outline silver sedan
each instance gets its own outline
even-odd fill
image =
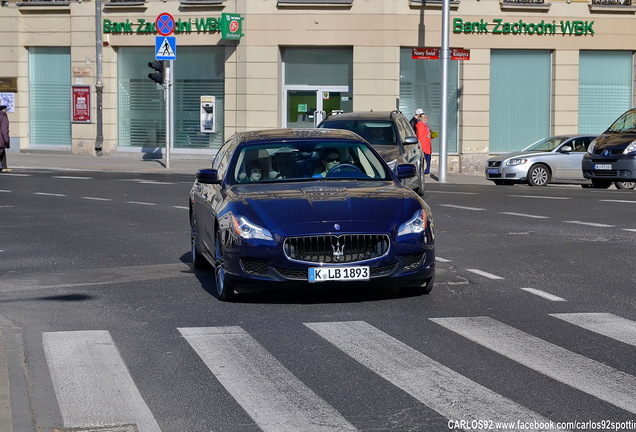
[[[561,183],[580,184],[585,187],[590,186],[591,182],[583,177],[581,162],[590,143],[597,136],[581,135],[562,135],[544,138],[517,152],[503,154],[488,158],[485,177],[498,185],[510,185],[518,183],[526,183],[532,186],[544,186],[550,183]],[[634,183],[628,184],[615,185],[619,188],[634,188]]]

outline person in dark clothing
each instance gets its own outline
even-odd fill
[[[5,111],[7,107],[5,105],[1,105],[0,108],[0,163],[2,166],[2,172],[8,172],[12,171],[8,168],[6,160],[6,149],[10,148],[9,123],[8,115]]]
[[[419,116],[423,114],[425,114],[425,112],[423,109],[419,108],[417,110],[416,108],[415,115],[410,119],[410,123],[414,130],[416,130],[416,125],[419,120]]]

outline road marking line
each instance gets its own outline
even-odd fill
[[[155,206],[158,204],[154,203],[143,202],[131,201],[127,201],[128,204],[144,205],[151,206]]]
[[[0,193],[9,193],[13,191],[10,190],[0,190]]]
[[[636,232],[636,229],[622,229],[625,231],[632,232]]]
[[[587,222],[579,221],[563,221],[564,223],[568,223],[581,225],[599,227],[605,227],[609,228],[611,227],[615,227],[615,225],[613,225],[598,223]]]
[[[112,199],[105,198],[93,197],[83,197],[81,198],[89,200],[104,201],[112,201]]]
[[[525,291],[536,295],[552,301],[567,301],[566,299],[557,296],[537,289],[531,288],[520,288]]]
[[[155,181],[149,180],[145,180],[143,181],[139,181],[139,184],[144,184],[163,185],[173,185],[178,183],[170,182]]]
[[[136,424],[140,431],[149,432],[161,432],[159,427],[150,410],[144,401],[114,343],[108,331],[91,331],[43,332],[43,344],[50,373],[57,397],[65,428],[105,426],[116,424]]]
[[[495,280],[504,279],[504,278],[487,272],[476,269],[468,269],[466,270],[476,274]]]
[[[451,260],[446,259],[439,257],[436,256],[436,261],[442,262],[445,263],[451,262]]]
[[[454,208],[468,210],[479,211],[486,210],[483,208],[471,207],[463,206],[448,204],[437,204],[440,206],[449,207]]]
[[[448,419],[462,419],[473,421],[487,419],[495,421],[517,419],[523,422],[534,421],[548,421],[538,414],[456,372],[367,323],[359,321],[351,322],[335,322],[305,323],[306,326],[361,364]]]
[[[180,209],[184,209],[189,210],[189,207],[185,206],[172,206],[175,208]]]
[[[499,212],[502,214],[517,216],[532,218],[541,219],[546,219],[551,217],[545,216],[535,215],[519,213],[511,212]]]
[[[63,179],[70,179],[87,180],[91,180],[92,178],[92,177],[74,176],[52,176],[52,178]]]
[[[430,318],[435,322],[446,328],[529,368],[632,413],[636,413],[636,377],[580,355],[504,324],[489,317],[461,317],[459,318]]]
[[[522,195],[508,195],[511,197],[531,198],[543,199],[568,200],[572,199],[573,198],[567,197],[556,197],[542,196]]]
[[[636,347],[636,322],[627,319],[622,317],[607,313],[555,313],[549,315],[560,319],[585,329],[625,343]]]
[[[270,354],[251,336],[238,326],[194,328],[178,328],[180,332],[216,377],[264,432],[330,431],[337,432],[358,430],[340,414],[304,384]]]
[[[426,191],[427,193],[436,194],[434,193],[441,194],[447,194],[466,195],[476,195],[479,193],[473,192],[462,192],[442,191]]]
[[[51,193],[39,192],[35,192],[32,194],[46,196],[65,197],[66,196],[65,194]]]
[[[613,200],[608,199],[604,200],[599,200],[602,202],[610,202],[621,203],[625,203],[636,204],[636,201],[632,200]]]

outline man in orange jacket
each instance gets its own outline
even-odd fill
[[[428,125],[428,118],[426,114],[422,113],[417,116],[418,118],[415,129],[418,140],[425,156],[426,166],[424,173],[429,175],[430,171],[430,167],[432,150],[431,139],[431,131]]]

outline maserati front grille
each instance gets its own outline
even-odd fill
[[[339,236],[331,235],[300,237],[292,237],[285,240],[283,247],[285,255],[291,260],[310,263],[326,263],[337,264],[358,262],[381,257],[388,252],[390,241],[386,234],[347,234]]]

